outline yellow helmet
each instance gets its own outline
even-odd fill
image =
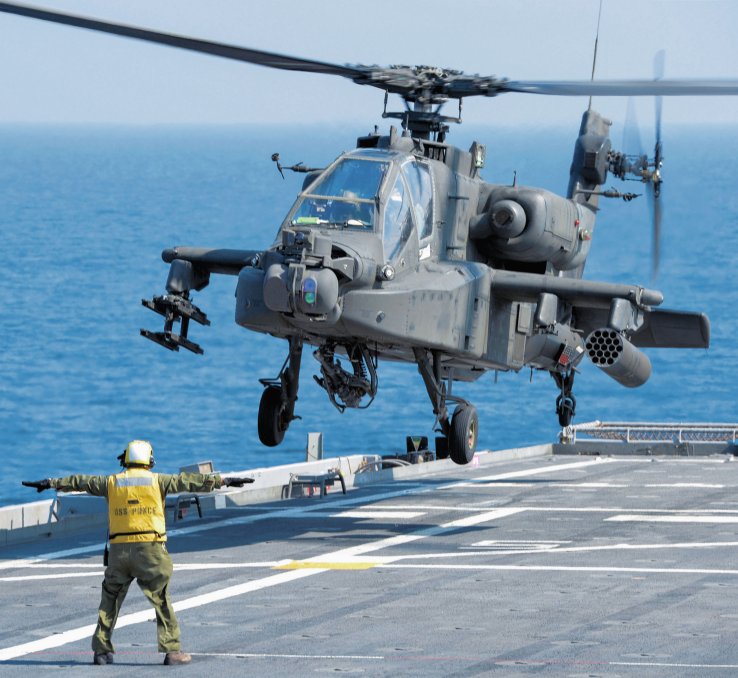
[[[151,445],[148,441],[138,440],[133,440],[127,446],[123,454],[120,458],[122,467],[134,466],[154,467],[154,460],[153,449]]]

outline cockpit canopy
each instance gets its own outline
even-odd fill
[[[381,234],[385,261],[392,261],[403,251],[413,233],[417,233],[417,242],[429,238],[433,231],[433,181],[428,163],[406,154],[372,149],[361,149],[341,157],[312,183],[299,197],[287,221],[291,227],[315,227],[323,229],[338,229]]]
[[[314,182],[301,197],[291,221],[293,226],[312,225],[339,228],[364,229],[373,230],[382,182],[390,166],[390,162],[372,159],[346,156],[341,159],[331,168]]]

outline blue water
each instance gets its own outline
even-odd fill
[[[217,276],[194,300],[211,317],[211,327],[194,326],[190,336],[205,347],[205,356],[170,353],[139,336],[139,328],[160,329],[161,319],[140,305],[141,298],[162,293],[167,271],[159,252],[172,245],[260,248],[268,246],[300,186],[301,176],[279,177],[269,155],[280,150],[283,161],[323,166],[342,150],[348,150],[365,128],[42,128],[0,127],[0,228],[3,250],[0,290],[0,443],[4,470],[0,477],[0,504],[36,499],[19,481],[75,472],[104,473],[116,470],[116,457],[130,438],[151,439],[161,469],[175,470],[181,465],[210,458],[221,471],[302,461],[307,431],[323,430],[327,454],[400,451],[407,433],[432,435],[433,415],[415,366],[380,363],[380,393],[369,410],[338,413],[310,377],[318,369],[308,350],[304,356],[298,415],[281,447],[267,450],[257,441],[256,422],[261,377],[276,377],[286,354],[286,342],[239,329],[233,321],[235,277]],[[642,389],[626,390],[586,362],[577,378],[578,421],[603,420],[736,421],[736,273],[738,266],[737,127],[726,129],[665,129],[664,241],[661,271],[654,286],[666,293],[665,307],[706,311],[713,324],[710,350],[650,350],[654,376]],[[480,417],[480,449],[497,449],[555,440],[558,429],[554,409],[556,390],[548,374],[486,375],[473,385],[459,385],[455,391],[476,403]],[[454,141],[465,147],[475,137],[488,144],[487,180],[507,184],[517,170],[519,183],[564,192],[578,120],[568,130],[454,129]],[[650,230],[645,197],[630,204],[609,200],[600,214],[586,277],[649,284]],[[640,190],[640,184],[628,184],[624,190]]]

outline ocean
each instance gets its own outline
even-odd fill
[[[236,277],[218,276],[194,300],[211,318],[211,327],[192,326],[190,337],[204,347],[206,354],[170,353],[139,336],[139,328],[161,330],[161,318],[142,307],[140,299],[163,293],[168,267],[159,259],[162,249],[177,245],[255,249],[268,247],[300,188],[302,176],[288,173],[283,181],[269,157],[279,151],[284,164],[325,165],[369,130],[344,124],[336,127],[0,127],[0,228],[4,253],[0,289],[0,445],[3,467],[0,477],[0,506],[38,498],[19,481],[74,473],[108,473],[117,470],[117,457],[131,438],[151,440],[159,470],[176,472],[181,465],[209,459],[222,472],[304,461],[307,432],[324,431],[326,455],[403,451],[407,434],[433,436],[433,413],[416,366],[380,362],[378,396],[369,409],[339,414],[310,376],[319,370],[308,349],[303,358],[297,415],[281,447],[265,449],[258,440],[256,424],[262,377],[276,377],[286,355],[286,342],[238,328],[233,321]],[[578,404],[576,421],[737,421],[736,275],[738,264],[737,128],[694,127],[664,128],[664,217],[661,268],[651,283],[649,210],[645,196],[630,203],[606,201],[599,216],[585,278],[638,283],[664,291],[664,308],[703,311],[712,319],[712,347],[708,350],[649,350],[654,372],[646,386],[629,391],[585,361],[574,385]],[[474,384],[457,384],[454,392],[477,405],[480,422],[479,449],[501,449],[555,441],[559,430],[553,405],[558,391],[548,373],[487,374]],[[487,145],[486,181],[509,184],[515,171],[519,184],[565,192],[578,119],[568,128],[458,128],[449,139],[466,148],[474,138]],[[642,192],[641,184],[611,181],[623,190]]]

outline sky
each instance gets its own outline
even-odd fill
[[[427,64],[513,79],[590,79],[599,0],[373,0],[359,3],[352,0],[268,0],[39,0],[35,6],[191,36],[341,64]],[[280,71],[0,13],[0,123],[121,123],[125,124],[322,123],[361,121],[362,128],[381,122],[383,92],[370,87],[360,87],[341,77]],[[738,3],[733,0],[603,0],[596,78],[653,78],[653,56],[660,49],[666,50],[666,78],[738,78],[738,43],[733,36],[738,24]],[[560,125],[580,118],[586,99],[509,94],[491,100],[479,97],[464,101],[464,121],[473,124],[513,124]],[[664,125],[695,122],[714,124],[738,121],[738,97],[675,97],[664,101]],[[623,119],[627,105],[625,99],[597,99],[594,106],[609,117]],[[653,100],[644,97],[636,107],[641,125],[653,124]],[[455,114],[454,102],[446,110]]]

